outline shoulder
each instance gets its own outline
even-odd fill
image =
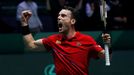
[[[51,40],[58,39],[60,36],[60,34],[53,34],[45,38],[42,39],[47,39]]]
[[[79,33],[79,38],[88,39],[86,40],[91,39],[95,39],[90,35],[82,33]]]
[[[60,40],[61,37],[58,37],[61,35],[57,34],[54,34],[47,37],[43,38],[42,39],[43,44],[51,44],[56,42],[56,40]]]
[[[78,40],[89,43],[96,43],[95,39],[90,35],[82,33],[79,33],[78,37],[77,35],[78,39]]]
[[[55,34],[48,36],[48,38],[57,38],[61,35],[59,34]]]

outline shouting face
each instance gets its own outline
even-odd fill
[[[58,19],[58,24],[59,32],[62,33],[68,33],[70,29],[71,30],[73,27],[75,22],[73,17],[72,19],[72,14],[70,10],[64,9],[63,9],[59,12]]]

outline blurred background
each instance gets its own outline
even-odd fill
[[[100,36],[104,27],[103,23],[101,19],[100,10],[101,3],[100,0],[1,0],[0,3],[0,75],[55,75],[54,67],[51,52],[50,53],[44,52],[31,52],[26,50],[23,41],[21,33],[20,20],[20,12],[26,9],[30,9],[34,14],[31,19],[30,22],[30,27],[32,32],[35,39],[40,39],[38,38],[46,37],[52,34],[57,33],[58,30],[57,25],[57,15],[60,9],[65,5],[71,6],[73,7],[79,12],[78,21],[76,28],[83,33],[88,34],[94,37],[97,42],[103,46],[103,43]],[[107,20],[107,28],[112,38],[112,47],[113,53],[111,62],[111,66],[107,67],[105,65],[105,61],[100,59],[98,60],[91,60],[89,71],[90,75],[133,75],[134,67],[134,38],[134,22],[133,16],[134,18],[133,9],[133,5],[131,0],[106,0],[107,17],[106,22]]]

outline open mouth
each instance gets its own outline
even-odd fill
[[[59,28],[62,28],[63,25],[60,23],[58,25]]]
[[[59,30],[59,32],[62,32],[63,27],[62,23],[60,23],[58,24]]]

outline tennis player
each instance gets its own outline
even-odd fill
[[[53,58],[54,58],[54,62],[56,69],[56,75],[88,75],[89,61],[92,58],[103,58],[104,56],[104,49],[99,45],[96,42],[90,35],[83,34],[75,29],[76,21],[76,11],[72,10],[74,9],[70,7],[65,7],[59,12],[57,20],[58,22],[59,33],[51,35],[46,38],[42,38],[38,40],[34,40],[33,36],[32,35],[29,30],[28,25],[28,21],[30,17],[33,14],[28,10],[26,10],[22,12],[22,16],[21,20],[22,26],[22,31],[23,37],[27,47],[31,50],[37,50],[35,51],[45,50],[49,51],[52,50]],[[108,34],[103,34],[102,37],[104,41],[110,44],[110,35]]]

